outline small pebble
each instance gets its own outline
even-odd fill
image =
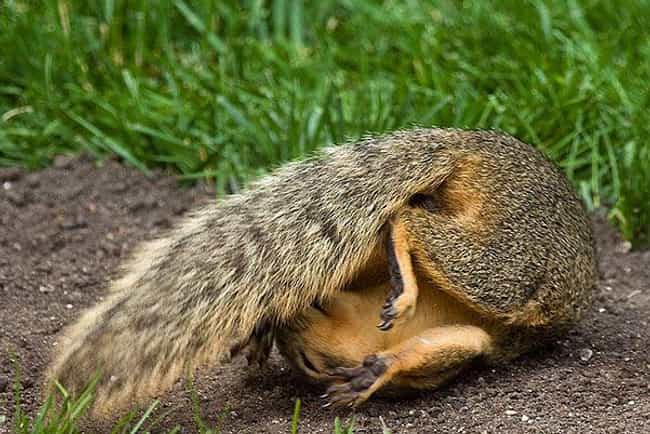
[[[592,350],[588,348],[585,348],[580,350],[579,355],[580,359],[584,362],[588,362],[592,357],[593,356],[593,352]]]
[[[65,308],[66,307],[68,309],[72,309],[73,307],[73,305],[71,304],[66,304]]]
[[[616,246],[616,251],[619,253],[628,253],[631,251],[632,245],[630,241],[624,241]]]
[[[41,285],[39,288],[39,292],[44,293],[50,293],[54,291],[54,290],[51,286],[47,285]]]
[[[526,422],[530,420],[530,418],[526,415],[522,415],[521,420],[522,422]]]
[[[507,416],[513,416],[517,414],[517,411],[511,410],[506,410],[505,413]]]

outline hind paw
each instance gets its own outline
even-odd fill
[[[327,407],[331,406],[338,407],[355,407],[367,400],[384,382],[384,376],[388,367],[386,360],[380,356],[372,355],[365,358],[361,366],[353,368],[337,368],[327,374],[334,380],[334,384],[330,386],[322,397],[328,401],[322,407]]]

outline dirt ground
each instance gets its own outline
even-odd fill
[[[395,433],[461,432],[518,433],[649,433],[650,425],[650,252],[633,252],[597,217],[594,222],[601,255],[601,279],[591,316],[566,337],[552,345],[497,369],[477,367],[443,389],[400,400],[374,400],[353,414],[321,408],[320,391],[303,383],[276,354],[265,372],[248,372],[242,360],[205,372],[197,379],[196,388],[206,421],[217,422],[222,414],[222,432],[243,433],[288,432],[294,400],[299,396],[303,401],[301,433],[332,432],[334,416],[355,417],[357,432],[381,432],[380,416]],[[173,178],[160,175],[150,178],[110,160],[99,167],[89,159],[59,157],[53,167],[33,174],[13,169],[0,169],[0,422],[0,432],[9,430],[13,410],[14,358],[20,366],[24,405],[29,411],[37,407],[41,375],[61,329],[102,296],[106,281],[114,274],[119,263],[138,241],[150,238],[166,228],[188,208],[213,196],[208,187],[181,188]],[[163,396],[162,411],[171,410],[161,426],[185,425],[183,432],[195,432],[187,389],[180,383],[174,392]],[[103,432],[106,428],[89,422],[87,432]]]

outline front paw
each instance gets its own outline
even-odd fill
[[[409,297],[405,292],[396,297],[392,295],[387,298],[382,308],[380,315],[381,322],[377,326],[380,330],[385,331],[390,330],[398,319],[408,319],[412,318],[415,312],[417,301],[414,297]]]

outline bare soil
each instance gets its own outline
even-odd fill
[[[242,360],[204,372],[196,379],[195,387],[204,417],[210,423],[219,422],[224,433],[288,433],[294,400],[302,398],[301,432],[332,432],[334,416],[355,419],[357,432],[381,432],[380,416],[395,433],[461,432],[520,433],[649,433],[650,425],[650,252],[633,252],[600,218],[593,218],[600,250],[601,279],[591,316],[568,335],[552,345],[496,369],[477,367],[442,389],[402,399],[375,399],[353,414],[322,409],[319,394],[323,392],[302,382],[276,354],[263,372],[249,372]],[[91,159],[59,157],[53,167],[34,173],[13,169],[0,169],[0,421],[0,432],[9,431],[14,404],[15,365],[20,366],[23,406],[31,412],[38,406],[41,377],[61,329],[102,296],[108,279],[116,274],[118,265],[138,241],[154,237],[192,206],[215,196],[207,186],[181,188],[176,180],[159,173],[149,178],[110,159],[98,167]],[[156,431],[182,424],[185,432],[196,432],[187,388],[180,382],[172,393],[162,396],[163,404],[159,413],[170,411]],[[105,432],[108,426],[86,422],[87,432]]]

